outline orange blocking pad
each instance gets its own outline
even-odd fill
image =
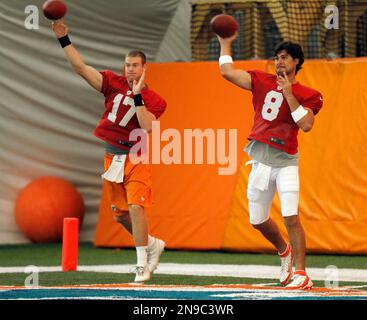
[[[239,170],[233,175],[218,175],[219,165],[161,164],[153,165],[153,189],[154,207],[147,212],[151,234],[165,240],[168,248],[183,249],[221,249],[255,251],[268,251],[273,249],[262,236],[249,225],[246,192],[247,182],[250,166],[239,165],[248,158],[242,151],[247,142],[246,137],[252,127],[252,94],[240,89],[222,79],[219,73],[217,62],[149,64],[146,82],[168,101],[167,109],[160,122],[161,132],[168,128],[176,128],[182,136],[185,128],[201,128],[226,129],[226,136],[230,128],[237,129],[237,166]],[[298,80],[322,92],[325,106],[317,116],[314,128],[310,133],[299,133],[301,191],[300,196],[300,213],[307,237],[307,248],[311,252],[367,253],[367,169],[366,149],[367,89],[367,59],[330,61],[306,61],[298,76]],[[133,245],[132,239],[114,220],[109,206],[102,197],[94,245],[128,247]],[[267,61],[245,61],[235,63],[240,68],[268,70]],[[277,221],[282,233],[286,236],[280,212],[279,200],[276,196],[270,215]],[[160,146],[162,150],[168,142],[162,141]]]
[[[79,219],[75,218],[64,218],[63,223],[63,231],[62,254],[62,272],[71,271],[76,271],[78,262],[78,243]]]

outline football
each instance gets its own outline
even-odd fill
[[[226,38],[230,37],[235,34],[235,33],[238,29],[238,22],[230,15],[222,14],[220,14],[213,17],[210,22],[210,25],[215,34],[216,34],[222,38]]]
[[[44,3],[42,7],[44,15],[47,19],[53,20],[57,20],[60,19],[66,14],[67,8],[63,0],[49,0]]]

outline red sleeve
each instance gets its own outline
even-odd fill
[[[117,75],[111,71],[109,70],[108,70],[99,71],[103,78],[102,83],[101,93],[103,93],[105,97],[109,95],[113,92],[114,89],[112,83],[113,78],[117,77]]]
[[[247,72],[250,74],[251,78],[251,90],[253,93],[257,86],[257,84],[261,79],[261,77],[265,74],[266,74],[265,72],[257,70],[248,70]]]
[[[323,99],[321,93],[320,93],[316,91],[316,92],[304,101],[303,100],[302,106],[308,108],[310,108],[313,112],[315,116],[318,112],[319,112],[322,107],[323,103]]]
[[[143,89],[142,94],[142,98],[147,109],[150,112],[158,119],[164,112],[166,108],[166,101],[157,94],[151,91],[144,91]]]

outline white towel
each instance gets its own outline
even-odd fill
[[[126,158],[127,154],[122,154],[124,155],[116,155],[114,156],[111,164],[107,171],[103,174],[102,173],[102,178],[107,180],[111,182],[122,183],[124,180],[124,170]]]
[[[253,164],[257,163],[257,167],[252,179],[252,185],[256,188],[262,191],[268,190],[271,172],[272,167],[263,164],[254,160],[251,160],[245,163],[248,164]]]

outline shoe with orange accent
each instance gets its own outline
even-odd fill
[[[293,273],[293,268],[292,270],[293,265],[294,255],[292,248],[290,244],[288,244],[286,249],[283,253],[279,255],[281,261],[280,280],[280,285],[284,285],[288,283],[292,277]]]
[[[296,271],[295,271],[291,281],[286,287],[286,288],[293,289],[304,289],[302,290],[310,289],[313,287],[313,283],[308,276],[304,270],[298,270]]]

